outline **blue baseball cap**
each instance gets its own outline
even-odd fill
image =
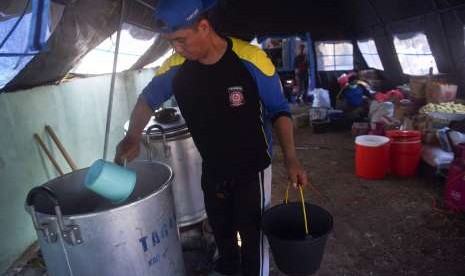
[[[193,24],[200,15],[214,6],[217,2],[217,0],[161,0],[157,6],[156,6],[154,15],[156,22],[156,28],[159,33],[171,33],[189,25]]]

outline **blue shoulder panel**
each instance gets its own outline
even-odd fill
[[[277,119],[277,116],[284,112],[290,113],[290,110],[287,101],[284,96],[280,80],[274,66],[263,50],[244,41],[235,38],[231,38],[233,45],[232,49],[245,65],[255,80],[260,96],[262,103],[264,106],[266,111],[270,115],[265,119],[272,120]]]
[[[143,90],[140,96],[147,102],[150,107],[154,110],[158,108],[167,100],[173,95],[172,90],[172,80],[178,68],[173,68],[161,75],[155,76],[150,82]]]
[[[175,54],[168,59],[167,59],[161,67],[156,73],[156,75],[151,81],[143,90],[140,96],[148,103],[150,107],[154,110],[158,108],[167,100],[173,95],[172,88],[172,81],[176,73],[180,66],[184,63],[185,59],[181,57],[177,54]]]

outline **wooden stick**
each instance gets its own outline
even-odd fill
[[[52,139],[55,143],[69,165],[71,167],[72,171],[76,171],[77,169],[77,167],[75,163],[70,156],[51,127],[52,126],[46,125],[44,129],[48,132]]]
[[[34,137],[44,151],[48,157],[50,161],[51,161],[55,168],[59,173],[60,175],[64,175],[64,174],[60,167],[49,151],[40,137],[37,133],[34,133]]]

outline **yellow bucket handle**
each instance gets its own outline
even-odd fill
[[[309,227],[310,229],[307,219],[307,214],[305,206],[305,202],[304,197],[303,190],[302,186],[299,186],[301,202],[302,204],[302,209],[304,218],[305,228],[305,232],[307,236],[309,233]],[[284,203],[286,204],[288,203],[289,193],[289,189],[291,184],[289,183],[286,189]]]

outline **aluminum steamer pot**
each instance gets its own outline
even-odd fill
[[[201,186],[202,159],[196,147],[185,122],[180,114],[178,108],[171,108],[176,110],[176,120],[166,123],[161,123],[153,116],[143,131],[141,152],[138,158],[140,160],[155,160],[167,163],[173,170],[176,176],[172,186],[175,203],[176,216],[179,227],[183,227],[193,225],[205,219],[206,215],[203,193]],[[125,131],[128,131],[129,121],[125,125]]]
[[[160,162],[137,161],[127,166],[137,172],[137,182],[133,193],[125,203],[115,205],[86,189],[83,183],[88,169],[84,169],[70,173],[31,190],[26,201],[27,208],[32,217],[34,226],[37,232],[40,247],[50,276],[126,276],[130,275],[143,276],[161,275],[184,276],[185,272],[181,245],[174,211],[172,191],[169,187],[172,183],[173,173],[170,167]]]

